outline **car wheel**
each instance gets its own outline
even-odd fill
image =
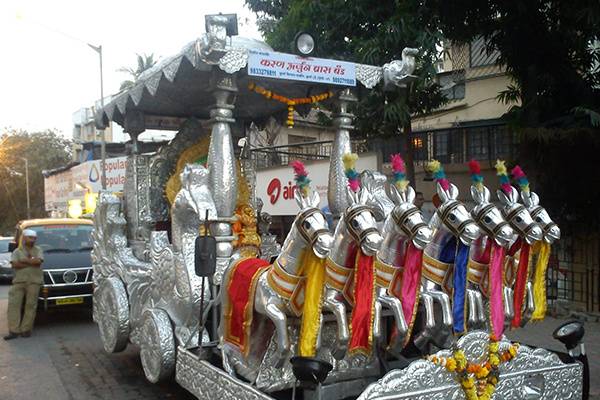
[[[167,313],[163,310],[159,309],[151,309],[144,312],[143,321],[140,340],[141,344],[141,349],[140,354],[142,366],[146,377],[151,383],[156,383],[172,376],[175,368],[175,346],[172,325]]]
[[[93,313],[93,317],[98,325],[103,346],[106,352],[113,353],[122,351],[126,348],[128,341],[130,329],[129,320],[129,308],[127,294],[123,283],[118,278],[112,277],[103,281],[94,292]]]

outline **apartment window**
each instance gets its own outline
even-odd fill
[[[467,131],[467,139],[468,147],[467,149],[468,157],[479,160],[484,160],[488,159],[489,155],[489,147],[488,128],[472,128]]]
[[[495,64],[499,57],[500,52],[494,49],[491,53],[487,53],[485,40],[481,37],[479,37],[472,41],[470,45],[470,67],[474,67],[485,66]]]
[[[512,156],[512,150],[514,146],[513,134],[504,126],[495,126],[490,128],[490,137],[493,141],[495,153],[496,157],[508,157]]]
[[[463,99],[465,96],[465,73],[463,69],[458,71],[454,71],[447,73],[438,74],[438,82],[441,88],[441,92],[446,98],[450,100],[454,100]]]
[[[449,148],[449,133],[444,131],[438,132],[433,133],[434,151],[434,158],[442,162],[448,162]]]

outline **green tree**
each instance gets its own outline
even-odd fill
[[[130,75],[131,79],[125,80],[121,82],[120,91],[129,89],[134,86],[137,81],[142,73],[155,65],[156,61],[153,53],[149,54],[136,54],[137,58],[137,68],[127,67],[118,68],[117,72],[121,72],[126,73]]]
[[[57,131],[51,130],[31,133],[21,130],[9,129],[4,131],[0,137],[0,233],[12,233],[15,224],[21,219],[27,218],[27,210],[25,172],[25,164],[23,158],[28,159],[29,169],[29,186],[32,218],[45,216],[44,199],[44,179],[41,171],[57,168],[68,164],[71,159],[70,141],[61,136]]]
[[[357,128],[356,134],[366,137],[377,135],[395,135],[401,132],[410,133],[411,116],[429,112],[444,103],[445,99],[435,81],[435,65],[439,60],[439,50],[442,38],[435,15],[418,0],[390,0],[370,1],[364,0],[349,2],[342,0],[316,1],[305,0],[246,0],[246,4],[257,14],[259,27],[269,44],[278,51],[289,52],[294,37],[298,31],[307,31],[314,35],[317,41],[316,56],[338,59],[381,66],[394,59],[400,59],[402,50],[406,47],[420,48],[416,72],[417,78],[408,90],[398,90],[386,93],[380,85],[373,91],[359,91],[360,99],[355,111]],[[408,146],[406,155],[409,173],[413,173],[411,153],[412,146]]]
[[[451,40],[466,43],[483,36],[488,45],[488,51],[498,50],[500,54],[498,61],[514,80],[514,84],[501,93],[500,99],[507,102],[521,102],[514,107],[513,114],[520,126],[533,127],[554,125],[562,119],[559,124],[565,124],[564,117],[568,116],[572,120],[573,108],[580,107],[597,110],[600,103],[600,47],[597,43],[600,38],[600,3],[586,0],[558,1],[538,0],[516,1],[494,0],[472,0],[460,1],[428,0],[431,8],[436,9],[444,36]]]
[[[514,1],[496,0],[465,0],[461,1],[427,0],[426,4],[439,16],[440,26],[446,38],[459,43],[467,43],[481,37],[487,42],[487,51],[499,51],[498,63],[504,67],[514,82],[497,96],[500,101],[514,104],[506,118],[512,128],[518,132],[522,143],[519,161],[534,179],[534,188],[540,193],[544,203],[552,208],[552,213],[564,223],[578,221],[587,228],[600,224],[598,205],[600,198],[596,164],[600,145],[599,117],[600,105],[600,2],[584,0],[561,1],[535,0]]]

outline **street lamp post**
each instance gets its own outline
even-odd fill
[[[26,190],[27,211],[27,218],[29,219],[31,218],[30,207],[30,197],[29,182],[28,163],[28,159],[23,157],[18,157],[21,158],[25,163],[25,170]]]
[[[106,144],[105,131],[103,128],[101,131],[101,180],[102,190],[106,189],[106,172],[105,168],[106,154]],[[99,56],[100,74],[100,88],[101,96],[100,100],[101,108],[104,109],[103,79],[103,70],[102,45],[96,46],[88,43],[88,46],[97,52]]]

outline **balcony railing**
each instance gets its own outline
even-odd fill
[[[294,144],[255,148],[251,149],[252,157],[255,163],[255,168],[260,169],[275,166],[283,166],[288,165],[291,161],[296,160],[308,161],[315,160],[328,159],[331,154],[333,141],[315,141],[313,142],[306,142]],[[356,153],[361,153],[369,151],[365,140],[351,142],[352,151]]]

